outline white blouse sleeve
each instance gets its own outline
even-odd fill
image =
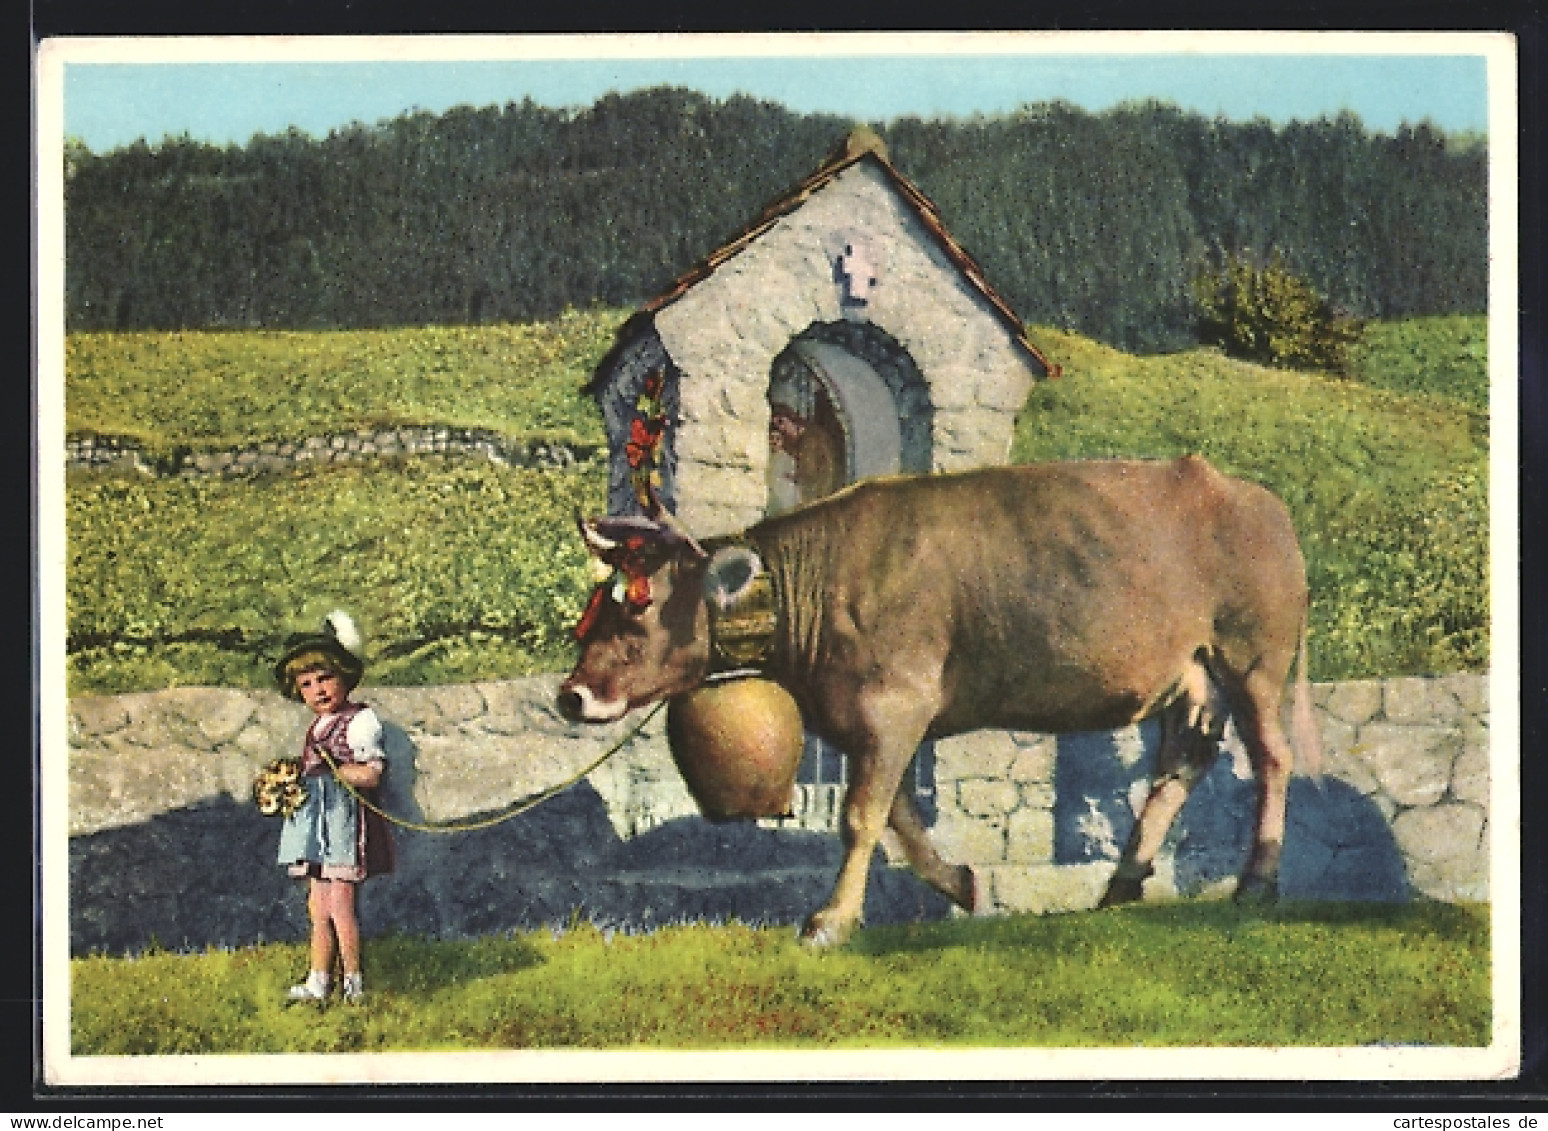
[[[357,713],[350,721],[346,733],[346,740],[356,761],[385,760],[384,732],[380,717],[370,708],[365,708]]]

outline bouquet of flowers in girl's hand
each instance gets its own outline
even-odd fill
[[[299,809],[307,800],[307,793],[301,782],[300,761],[295,758],[280,758],[270,762],[261,770],[253,784],[253,798],[261,814],[271,816],[276,815],[287,818]]]

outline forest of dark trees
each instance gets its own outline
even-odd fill
[[[410,115],[313,138],[299,131],[222,148],[184,138],[93,153],[76,142],[66,147],[67,315],[70,329],[340,328],[543,319],[572,306],[638,304],[747,224],[765,204],[815,169],[854,124],[738,95],[719,101],[681,88],[605,97],[586,110],[554,110],[531,103]],[[944,222],[1024,320],[1074,329],[1127,349],[1171,349],[1193,340],[1192,278],[1227,254],[1274,255],[1354,316],[1382,318],[1485,310],[1487,273],[1487,160],[1484,142],[1419,125],[1376,135],[1350,114],[1309,123],[1227,122],[1149,102],[1094,114],[1057,102],[994,117],[876,123],[895,166],[939,206]]]

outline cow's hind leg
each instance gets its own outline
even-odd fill
[[[976,891],[974,873],[969,866],[948,864],[941,858],[930,839],[928,831],[908,791],[905,787],[898,790],[892,805],[889,822],[899,841],[913,870],[931,886],[969,913],[976,909]]]
[[[1255,775],[1257,790],[1257,813],[1253,847],[1236,892],[1237,899],[1272,900],[1277,896],[1277,884],[1286,820],[1286,803],[1293,758],[1292,750],[1280,722],[1281,683],[1258,668],[1244,680],[1235,717]]]
[[[1109,907],[1140,900],[1144,881],[1154,872],[1154,861],[1170,828],[1197,782],[1208,772],[1218,755],[1226,718],[1225,705],[1202,663],[1196,663],[1185,680],[1183,696],[1164,710],[1160,718],[1161,740],[1151,791],[1137,819],[1126,846],[1098,906]]]

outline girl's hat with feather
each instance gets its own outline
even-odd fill
[[[338,609],[325,618],[320,632],[295,634],[286,639],[283,653],[274,665],[273,672],[280,691],[288,698],[301,699],[294,678],[302,672],[325,667],[337,673],[351,691],[358,685],[364,673],[365,665],[359,654],[364,643],[357,626],[350,614]]]

